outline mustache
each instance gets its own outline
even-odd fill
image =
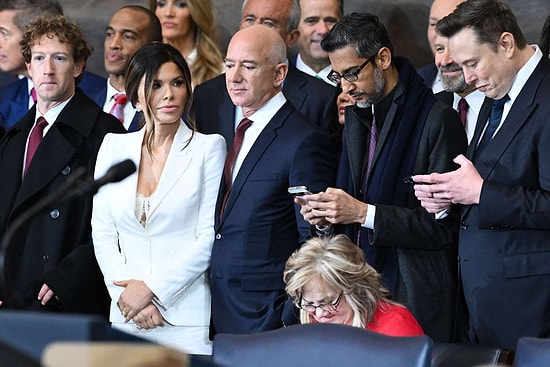
[[[442,66],[438,69],[442,72],[449,72],[462,71],[462,69],[458,64],[454,63],[453,64],[446,66]]]

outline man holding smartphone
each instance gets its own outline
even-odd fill
[[[404,304],[410,309],[428,336],[438,342],[453,341],[456,287],[457,217],[452,213],[439,220],[422,208],[415,196],[412,186],[403,182],[403,178],[417,172],[443,171],[454,166],[452,158],[466,149],[466,136],[458,115],[452,108],[437,100],[407,59],[393,56],[393,47],[385,28],[374,15],[353,13],[343,17],[332,29],[320,45],[328,52],[332,68],[329,78],[341,83],[342,90],[356,100],[356,106],[347,106],[344,129],[344,144],[339,168],[337,187],[316,194],[304,196],[304,200],[296,199],[303,205],[301,213],[311,224],[319,226],[337,225],[333,229],[347,234],[364,250],[367,261],[382,274],[384,283],[390,290],[395,300]]]

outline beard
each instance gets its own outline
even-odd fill
[[[357,94],[361,94],[365,96],[365,100],[357,100],[356,103],[358,107],[363,108],[367,108],[378,102],[383,96],[383,92],[385,87],[386,82],[384,78],[380,69],[375,67],[373,71],[373,90],[371,93],[367,93],[364,91],[358,91]]]
[[[449,66],[443,66],[439,68],[441,80],[444,90],[448,92],[459,93],[464,91],[470,86],[466,83],[463,71],[458,76],[449,76],[444,74],[443,72],[448,71],[461,71],[463,70],[457,64],[453,64]]]

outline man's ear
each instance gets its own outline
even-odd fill
[[[294,29],[296,30],[292,30],[286,37],[286,40],[287,48],[289,48],[293,46],[297,41],[299,37],[300,33],[298,29]]]
[[[378,52],[374,59],[374,61],[378,67],[382,70],[384,70],[388,69],[391,65],[392,58],[391,51],[386,47],[382,47]]]
[[[83,73],[85,62],[84,60],[80,60],[82,61],[75,62],[74,68],[73,77],[76,78],[81,74]]]
[[[498,46],[504,53],[508,58],[512,57],[515,51],[515,41],[514,37],[511,33],[507,32],[503,32],[500,37]]]
[[[288,70],[288,65],[285,63],[280,63],[275,66],[275,74],[274,83],[275,87],[279,87],[283,82],[286,77]]]

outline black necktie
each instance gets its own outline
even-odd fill
[[[489,122],[483,135],[479,143],[475,152],[476,158],[482,152],[491,140],[497,128],[500,124],[502,118],[504,105],[510,98],[506,94],[502,99],[493,100],[493,103],[489,120]]]

